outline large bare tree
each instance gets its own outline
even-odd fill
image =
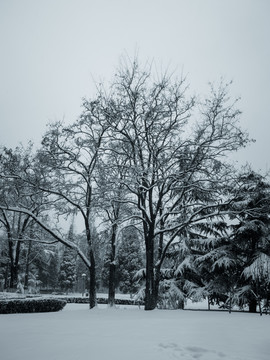
[[[247,135],[239,129],[238,123],[240,112],[236,107],[236,102],[230,102],[228,95],[229,85],[221,83],[216,89],[212,86],[210,94],[205,101],[198,102],[193,98],[187,98],[187,88],[184,79],[178,80],[167,74],[154,78],[150,67],[141,69],[136,61],[125,64],[118,70],[111,90],[109,103],[106,110],[107,120],[113,130],[113,140],[119,144],[117,155],[126,158],[129,174],[123,182],[129,192],[128,200],[137,210],[136,218],[140,220],[142,225],[146,250],[146,273],[145,310],[155,309],[157,304],[160,275],[160,270],[169,246],[194,225],[225,213],[225,203],[231,201],[225,191],[227,183],[232,181],[232,171],[224,160],[226,154],[243,146],[248,142]]]
[[[146,273],[145,310],[155,309],[157,303],[161,268],[170,245],[187,235],[189,230],[194,226],[226,214],[226,205],[234,201],[227,190],[233,181],[234,173],[226,161],[226,156],[229,152],[237,150],[248,142],[248,137],[239,127],[238,123],[240,112],[236,106],[236,101],[231,101],[228,95],[230,86],[222,83],[216,87],[212,87],[209,95],[203,102],[189,96],[185,80],[176,78],[166,73],[160,76],[154,76],[150,66],[141,69],[136,59],[121,65],[116,74],[109,92],[105,92],[101,87],[95,101],[84,101],[84,111],[80,119],[70,126],[65,126],[60,123],[53,124],[45,135],[36,159],[37,179],[34,171],[26,171],[21,177],[36,189],[48,195],[54,203],[54,209],[60,214],[66,215],[76,213],[82,216],[85,228],[85,235],[89,251],[87,257],[79,253],[90,269],[90,308],[96,305],[95,259],[92,228],[95,217],[95,207],[99,205],[96,195],[99,189],[96,182],[101,177],[96,174],[101,165],[118,172],[118,176],[113,175],[108,186],[111,190],[105,194],[111,198],[116,217],[111,218],[113,226],[113,236],[118,225],[120,205],[125,204],[133,209],[125,218],[127,224],[136,222],[144,236],[146,255]],[[117,189],[121,189],[121,196],[116,196]],[[1,209],[11,208],[2,203]],[[30,217],[39,220],[32,212]],[[117,160],[112,162],[113,154]],[[14,211],[22,211],[13,207]],[[26,215],[31,213],[25,210]]]

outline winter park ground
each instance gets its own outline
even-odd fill
[[[93,310],[89,310],[87,304],[67,304],[62,311],[54,313],[44,313],[0,315],[0,360],[81,360],[85,359],[94,360],[159,360],[176,359],[187,360],[191,359],[208,360],[270,360],[270,316],[238,312],[216,311],[170,310],[156,310],[147,312],[134,306],[124,306],[109,310],[104,304]],[[190,304],[189,308],[201,306]]]

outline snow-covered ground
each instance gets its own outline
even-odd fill
[[[113,309],[109,309],[104,305],[92,310],[88,310],[88,304],[67,304],[63,311],[55,313],[44,313],[0,315],[0,360],[109,360],[164,360],[171,359],[192,360],[196,359],[203,360],[270,360],[270,316],[246,313],[206,311],[174,310],[156,310],[147,312],[137,307],[124,307]]]

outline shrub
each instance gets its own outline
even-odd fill
[[[63,309],[66,304],[66,300],[54,299],[14,299],[10,300],[0,300],[0,314],[21,313],[47,312],[53,312],[58,311]]]
[[[143,305],[144,303],[144,301],[131,299],[117,299],[116,297],[115,302],[115,304],[118,305]],[[89,298],[87,297],[64,297],[67,303],[89,303]],[[108,304],[108,299],[106,298],[98,297],[97,299],[97,303],[100,304]]]

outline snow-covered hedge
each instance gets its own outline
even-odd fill
[[[47,312],[53,312],[58,311],[63,309],[67,302],[65,300],[55,299],[12,299],[10,300],[0,300],[0,314],[21,313]]]
[[[142,305],[145,304],[141,301],[137,301],[130,299],[117,299],[116,297],[115,302],[115,304],[118,305]],[[63,297],[63,299],[65,299],[67,303],[89,303],[89,298],[87,297],[69,297]],[[106,304],[108,303],[108,299],[107,298],[99,297],[97,299],[97,303],[100,304]]]

